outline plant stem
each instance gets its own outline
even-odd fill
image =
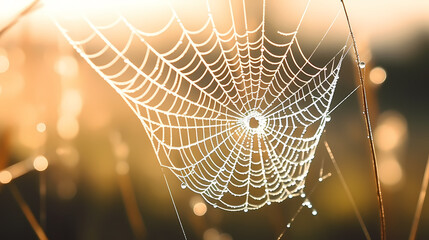
[[[39,239],[42,240],[48,240],[48,239],[44,231],[40,225],[37,221],[34,215],[31,210],[14,184],[9,184],[9,187],[12,193],[13,197],[14,197],[25,216],[34,231]]]
[[[356,41],[354,36],[344,0],[340,0],[342,4],[347,22],[352,40],[353,48],[355,53],[357,64],[359,80],[361,87],[361,96],[363,104],[363,113],[368,137],[368,141],[370,148],[374,176],[375,180],[379,211],[380,219],[380,239],[385,240],[386,231],[385,228],[385,223],[384,208],[383,203],[380,183],[376,155],[374,142],[372,132],[370,119],[369,115],[369,111],[364,80],[363,68],[360,67],[361,61],[358,53]]]
[[[1,29],[0,30],[0,37],[8,30],[18,22],[21,18],[39,7],[40,0],[35,0],[32,2],[27,6],[12,19],[6,26]]]
[[[369,240],[371,239],[370,235],[359,211],[353,197],[349,188],[341,171],[336,161],[332,151],[327,141],[326,140],[324,141],[325,147],[337,173],[341,183],[352,206],[356,216],[362,229],[366,239]]]
[[[420,192],[417,205],[416,210],[413,221],[409,238],[409,240],[413,240],[417,237],[416,236],[418,225],[422,211],[425,198],[428,186],[429,180],[429,156],[426,165],[426,167],[422,183],[421,191]]]

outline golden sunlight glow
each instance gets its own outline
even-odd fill
[[[370,72],[370,81],[375,84],[378,85],[382,84],[386,79],[387,75],[385,70],[383,68],[379,67],[374,67]]]
[[[395,157],[391,156],[390,157],[382,158],[381,157],[379,165],[380,173],[380,179],[382,183],[389,186],[393,186],[399,184],[403,177],[403,171],[399,163]]]
[[[45,156],[40,155],[36,157],[33,162],[34,169],[38,171],[43,171],[47,169],[48,165],[48,161]]]
[[[79,12],[82,12],[82,8],[86,11],[96,12],[97,10],[104,9],[112,9],[116,8],[125,2],[137,4],[143,2],[147,5],[148,4],[159,2],[166,2],[169,0],[131,0],[127,1],[107,0],[44,0],[45,7],[48,11],[58,13],[67,14]]]
[[[3,171],[1,171],[0,174],[0,183],[5,184],[9,183],[12,179],[12,175],[9,171],[5,170]]]

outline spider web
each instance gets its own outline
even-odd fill
[[[218,25],[210,4],[207,0],[204,24],[195,29],[188,28],[175,8],[169,4],[169,13],[164,21],[154,23],[158,29],[151,31],[145,30],[120,13],[107,25],[102,25],[83,15],[77,32],[58,23],[59,28],[73,47],[121,96],[141,121],[149,137],[161,166],[170,170],[182,183],[182,188],[187,188],[199,194],[212,206],[231,211],[248,211],[303,194],[307,174],[325,125],[330,119],[329,112],[342,62],[348,50],[347,41],[331,59],[321,66],[313,64],[311,59],[330,28],[310,55],[306,56],[301,46],[298,35],[309,4],[305,8],[299,22],[293,31],[287,32],[268,30],[266,19],[266,1],[261,1],[260,16],[252,16],[252,21],[257,21],[256,27],[251,27],[244,0],[239,7],[228,1],[229,8],[222,18],[225,23]]]

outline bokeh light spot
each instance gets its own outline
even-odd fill
[[[374,134],[376,146],[381,150],[386,152],[391,151],[396,148],[400,146],[405,140],[407,136],[407,124],[405,119],[400,113],[389,111],[382,114],[380,118],[379,124],[375,130]]]
[[[387,75],[385,70],[383,68],[379,67],[374,67],[370,72],[370,81],[373,83],[378,85],[383,83],[386,79]]]
[[[199,202],[194,205],[193,210],[194,214],[198,216],[202,216],[206,214],[207,210],[207,208],[206,204],[202,202]]]
[[[55,70],[59,75],[67,77],[72,77],[77,75],[78,73],[78,64],[75,58],[71,56],[65,55],[67,56],[61,56],[57,61],[55,64]]]
[[[60,117],[57,123],[57,130],[60,137],[67,140],[70,140],[76,137],[79,131],[79,124],[75,118],[67,116],[64,116]]]
[[[213,228],[210,228],[206,230],[203,235],[203,240],[218,240],[219,238],[219,231]]]
[[[36,157],[33,162],[33,167],[34,165],[35,170],[39,171],[43,171],[47,169],[48,165],[48,161],[45,156],[40,155]]]
[[[73,146],[67,145],[69,146],[58,147],[56,150],[59,160],[66,166],[71,168],[76,167],[79,162],[79,152]]]
[[[396,158],[392,157],[386,157],[388,158],[384,158],[380,159],[379,170],[380,168],[380,179],[383,184],[391,186],[397,185],[402,179],[403,175],[403,172],[401,167],[399,163]]]
[[[2,171],[0,173],[0,183],[5,184],[9,183],[12,179],[12,176],[10,172],[6,170]]]
[[[38,123],[36,127],[37,131],[41,133],[45,132],[46,131],[46,127],[45,123],[41,123],[43,122],[39,123]]]
[[[72,89],[68,89],[64,91],[61,102],[60,108],[60,112],[62,115],[66,115],[75,116],[79,115],[82,109],[82,107],[83,103],[81,94],[78,90]]]
[[[9,68],[9,59],[6,57],[8,56],[0,55],[0,73],[2,73],[6,72]]]
[[[118,161],[116,165],[116,171],[118,175],[124,175],[128,174],[129,170],[129,166],[128,162],[124,161]]]

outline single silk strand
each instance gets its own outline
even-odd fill
[[[330,147],[327,141],[324,141],[324,144],[327,151],[336,171],[340,179],[340,181],[351,203],[356,216],[358,220],[362,230],[367,240],[370,240],[371,238],[361,215],[358,209],[353,197],[347,184],[339,167],[337,163]]]

